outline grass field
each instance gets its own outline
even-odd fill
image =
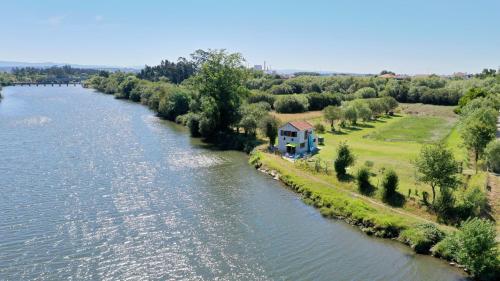
[[[373,176],[370,181],[377,188],[385,170],[392,169],[398,174],[400,182],[398,191],[406,197],[411,191],[411,198],[406,200],[402,208],[423,218],[434,219],[429,213],[422,209],[418,203],[422,198],[422,191],[431,192],[430,187],[418,181],[416,177],[416,172],[413,162],[416,158],[423,144],[438,141],[444,141],[459,161],[465,161],[466,151],[462,145],[460,137],[455,127],[457,119],[452,107],[416,104],[401,104],[397,116],[379,118],[378,120],[365,123],[361,123],[356,126],[343,129],[339,132],[326,132],[322,134],[325,139],[325,144],[313,158],[313,160],[318,158],[333,170],[332,163],[336,155],[336,150],[339,143],[346,142],[351,148],[356,157],[356,162],[354,166],[349,168],[349,173],[354,175],[359,168],[369,163]],[[326,128],[329,128],[329,124],[322,120],[320,112],[310,112],[301,114],[275,114],[283,122],[293,120],[308,120],[312,123],[324,122]],[[354,182],[339,182],[334,176],[317,173],[312,173],[314,177],[318,178],[346,190],[357,192],[357,188]],[[480,183],[484,175],[479,174],[472,179]],[[372,197],[377,200],[381,199],[380,193],[376,190]]]

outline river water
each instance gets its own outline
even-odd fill
[[[238,152],[210,150],[197,140],[190,138],[186,129],[157,118],[146,107],[74,86],[64,87],[8,87],[3,89],[3,99],[0,103],[0,280],[407,280],[461,280],[465,277],[457,270],[434,258],[412,254],[410,249],[392,241],[367,237],[357,229],[341,222],[322,218],[316,210],[302,203],[298,197],[280,184],[249,166],[246,155]]]

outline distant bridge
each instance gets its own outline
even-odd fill
[[[71,86],[69,85],[75,86],[83,84],[80,82],[14,82],[9,85],[16,86],[53,86]]]

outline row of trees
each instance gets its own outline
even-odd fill
[[[10,75],[5,75],[5,77],[9,77],[9,82],[27,82],[50,83],[63,83],[75,81],[82,81],[88,79],[92,75],[98,74],[100,71],[96,69],[80,68],[74,68],[68,65],[59,67],[59,66],[46,67],[48,68],[31,67],[13,68]]]
[[[383,114],[388,114],[394,110],[398,106],[398,102],[393,97],[382,97],[384,98],[364,99],[360,99],[344,103],[341,107],[337,106],[327,106],[323,111],[324,119],[330,122],[331,128],[335,132],[335,123],[339,121],[339,127],[344,127],[348,121],[352,125],[356,125],[359,119],[363,120],[365,122],[376,118]]]
[[[271,105],[262,97],[256,97],[249,101],[250,91],[244,86],[249,74],[243,63],[243,57],[237,53],[228,53],[223,50],[210,50],[208,51],[197,51],[192,56],[192,64],[196,70],[194,74],[184,80],[179,84],[174,84],[163,76],[153,81],[142,79],[136,75],[119,72],[113,73],[99,73],[86,81],[85,86],[94,88],[107,94],[113,94],[116,98],[127,99],[145,104],[157,112],[161,117],[184,124],[189,127],[191,134],[209,139],[241,141],[236,137],[243,127],[245,137],[242,141],[255,140],[256,129],[260,127],[270,139],[273,144],[277,133],[278,121],[270,115]]]
[[[370,98],[386,96],[390,96],[401,102],[420,102],[429,104],[450,105],[456,105],[461,96],[465,94],[468,89],[476,87],[484,88],[487,92],[500,92],[500,74],[479,75],[475,78],[469,79],[445,78],[434,75],[426,77],[418,77],[399,79],[378,77],[334,76],[333,77],[304,75],[291,78],[286,78],[275,75],[255,74],[247,83],[247,88],[263,91],[275,95],[281,95],[319,93],[336,93],[344,100],[349,100],[357,98]]]

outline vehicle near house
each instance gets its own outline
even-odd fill
[[[287,156],[294,157],[301,156],[305,154],[314,152],[317,148],[317,139],[314,132],[314,126],[310,123],[306,121],[292,121],[285,124],[278,129],[278,150],[283,154]]]

